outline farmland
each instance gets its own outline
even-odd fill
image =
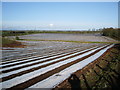
[[[0,43],[1,61],[0,64],[0,90],[32,90],[36,89],[43,90],[67,90],[99,90],[103,89],[112,90],[119,90],[120,86],[120,32],[119,15],[118,11],[120,10],[118,0],[111,2],[111,0],[108,0],[104,2],[98,1],[87,1],[83,2],[78,0],[66,0],[56,2],[52,1],[45,2],[37,0],[19,0],[18,2],[14,0],[2,0],[1,2],[2,10],[1,14]]]
[[[75,34],[48,33],[42,33],[38,34],[34,34],[26,35],[19,36],[20,40],[16,40],[20,42],[25,46],[23,47],[2,47],[2,55],[1,70],[2,74],[0,77],[2,80],[1,84],[3,88],[15,89],[18,88],[26,89],[33,88],[51,88],[51,89],[56,87],[56,89],[60,87],[61,88],[67,88],[68,83],[67,80],[70,76],[71,74],[76,73],[77,76],[84,78],[84,77],[80,76],[81,72],[81,70],[84,70],[84,68],[88,68],[89,64],[97,62],[99,58],[103,55],[107,56],[104,54],[113,47],[118,41],[108,37],[102,36],[98,33],[90,34],[79,34],[73,33]],[[13,39],[16,37],[14,36],[8,36],[8,38]],[[101,62],[101,59],[98,61]],[[68,84],[69,87],[68,88],[71,88]],[[119,52],[118,49],[117,52]],[[87,78],[90,79],[90,77]],[[85,87],[85,85],[82,86]]]

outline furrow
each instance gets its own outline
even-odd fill
[[[64,59],[76,54],[75,52],[74,54],[70,55],[64,57],[58,58],[52,61],[46,62],[39,64],[31,66],[17,70],[9,72],[10,73],[2,73],[1,77],[4,77],[8,76],[17,72],[20,72],[20,70],[22,75],[22,70],[23,71],[33,68],[37,67],[44,64],[52,62],[57,61],[61,59]],[[91,49],[84,50],[80,52],[76,53],[79,54],[77,53],[82,53],[92,49],[94,48],[89,48]],[[5,78],[3,78],[3,79],[4,79]]]
[[[17,56],[25,56],[37,53],[38,52],[31,52],[33,53],[21,54]],[[15,55],[8,55],[10,56],[6,56],[1,59],[9,58]]]
[[[17,76],[23,75],[23,74],[31,72],[29,71],[34,71],[45,67],[59,62],[62,61],[66,60],[67,59],[75,57],[82,54],[90,51],[94,49],[93,48],[87,51],[84,50],[84,51],[80,53],[80,52],[76,54],[70,55],[71,56],[67,55],[69,56],[65,56],[61,58],[57,58],[53,60],[47,60],[47,62],[43,63],[42,61],[42,64],[36,63],[39,65],[29,67],[27,68],[28,70],[25,70],[22,72],[17,73],[6,77],[3,77],[2,80],[5,81],[9,79],[13,78]],[[30,68],[31,68],[32,69],[30,69]],[[28,68],[29,68],[29,69],[28,69]]]
[[[63,82],[61,81],[67,80],[65,79],[69,78],[69,76],[73,73],[74,73],[78,70],[82,69],[84,67],[98,58],[102,55],[109,49],[114,45],[109,46],[111,47],[105,48],[105,49],[100,51],[94,55],[87,58],[80,62],[78,62],[78,63],[71,66],[61,71],[60,72],[53,75],[47,78],[42,81],[35,84],[31,86],[27,89],[25,90],[28,90],[30,88],[45,88],[43,87],[49,88],[53,88],[59,84]],[[50,83],[51,82],[53,83]]]
[[[24,58],[17,59],[4,62],[1,64],[6,64],[15,62],[22,61],[28,59],[39,57],[43,57],[43,56],[44,55],[37,55],[35,56]],[[47,52],[48,53],[50,54],[45,56],[44,57],[46,57],[52,54],[54,54],[58,53],[53,51],[52,53],[52,49],[51,51]],[[59,53],[59,51],[68,50],[66,49],[62,49],[58,51]],[[78,46],[77,48],[79,48]]]
[[[71,51],[66,51],[68,52],[63,52],[59,53],[55,54],[57,53],[50,54],[52,55],[38,57],[26,59],[21,61],[10,63],[9,64],[1,65],[1,68],[4,68],[12,66],[17,65],[24,63],[25,63],[38,60],[47,58],[52,57],[56,55],[66,54],[64,53],[68,54],[66,53]],[[76,50],[76,52],[80,50],[78,49],[79,50],[75,49],[73,49],[75,50],[71,52],[75,52]]]
[[[11,60],[12,58],[10,60],[10,57],[9,59],[7,55],[4,59],[3,57],[4,61],[4,62],[11,61],[13,60]],[[25,55],[26,56],[30,54],[20,54],[19,56],[23,57]],[[43,50],[45,50],[44,48]],[[37,53],[36,51],[35,53]],[[34,49],[33,48],[33,50],[34,50]],[[26,51],[27,51],[27,50],[26,49]],[[33,53],[34,55],[34,52]],[[31,52],[31,54],[32,54],[32,53]],[[12,54],[12,56],[13,56],[13,55]],[[5,59],[6,58],[8,59]],[[19,59],[19,58],[18,57],[18,59]]]
[[[13,86],[15,86],[12,88],[19,88],[21,87],[26,88],[46,78],[54,74],[55,73],[56,73],[76,63],[77,63],[82,60],[98,52],[108,46],[106,46],[105,44],[105,46],[98,48],[83,54],[69,59],[62,61],[58,63],[56,63],[54,64],[41,69],[31,72],[15,78],[11,79],[7,81],[3,82],[3,87],[5,88],[9,88]]]

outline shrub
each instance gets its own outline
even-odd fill
[[[17,36],[16,35],[16,40],[20,40],[21,39]]]
[[[118,40],[120,40],[120,29],[109,28],[106,28],[102,29],[103,34],[101,35],[106,36],[108,36],[112,38],[114,38]]]

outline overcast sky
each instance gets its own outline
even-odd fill
[[[2,13],[3,29],[12,29],[16,30],[23,29],[28,29],[51,30],[86,30],[95,28],[95,29],[99,28],[108,27],[118,27],[118,3],[116,2],[2,2]]]

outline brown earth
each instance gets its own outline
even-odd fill
[[[35,68],[29,69],[29,70],[25,70],[25,71],[20,72],[13,75],[11,75],[7,77],[2,78],[3,81],[9,80],[8,79],[14,78],[18,76],[25,74],[25,73],[28,73],[32,71],[34,71],[39,69],[60,62],[60,61],[64,61],[65,60],[87,52],[90,51],[90,50],[86,51],[82,53],[80,53],[63,59],[61,59],[57,61],[44,65]],[[43,63],[43,62],[51,61],[51,60],[57,59],[58,57],[63,57],[63,56],[66,56],[75,53],[75,52],[70,53],[66,55],[60,56],[54,58],[56,58],[49,59],[45,61],[41,61],[36,63],[30,64],[29,65],[25,65],[17,68],[9,69],[5,71],[2,71],[2,73],[6,73],[11,71],[17,70],[25,67],[31,66],[36,64]],[[4,67],[8,67],[11,66],[11,65],[8,65]],[[14,64],[12,64],[12,66],[14,66]],[[39,60],[39,59],[36,59],[36,60]],[[92,48],[91,50],[93,50]],[[97,47],[96,47],[97,48]],[[78,52],[78,51],[77,51]],[[35,60],[34,60],[35,61]],[[30,62],[30,61],[29,61]],[[2,68],[3,68],[3,67]]]
[[[74,89],[74,90],[79,89],[79,90],[86,89],[104,89],[102,88],[107,89],[119,89],[120,87],[120,70],[119,72],[120,68],[120,44],[116,44],[115,46],[108,50],[100,57],[95,61],[89,64],[81,70],[76,71],[78,72],[73,73],[78,77],[80,82],[79,81],[79,86],[78,86],[79,88],[72,88],[73,84],[72,86],[68,80],[69,78],[70,80],[70,77],[55,87],[54,90],[58,90],[65,89],[73,90]]]
[[[86,56],[71,62],[61,66],[50,71],[40,75],[41,76],[38,76],[27,81],[17,85],[10,88],[8,89],[13,90],[17,89],[15,88],[20,88],[24,89],[29,87],[29,86],[33,85],[38,82],[42,81],[43,79],[47,78],[52,75],[59,72],[64,69],[68,67],[81,61],[82,60],[83,60],[89,57],[103,49],[107,47],[108,46],[105,47],[100,49],[95,51],[96,52],[90,53],[92,54],[86,55]],[[27,71],[28,72],[35,70],[33,67],[33,70]],[[24,73],[26,73],[25,71]],[[15,74],[15,76],[16,76],[16,75]],[[13,78],[13,77],[12,76],[12,78]],[[7,78],[6,77],[6,79],[7,79]]]
[[[23,45],[21,42],[15,41],[11,42],[13,43],[2,45],[2,47],[15,47],[19,48],[23,48],[27,45]]]
[[[103,88],[110,88],[110,89],[114,87],[119,87],[120,83],[119,84],[120,71],[119,73],[120,65],[120,44],[116,44],[116,45],[108,50],[101,56],[96,60],[93,62],[89,64],[81,70],[76,71],[78,72],[73,73],[79,78],[80,82],[80,88],[78,89],[86,89]],[[31,79],[27,81],[17,85],[10,88],[8,89],[13,90],[11,89],[16,90],[18,88],[24,89],[38,82],[39,82],[44,79],[56,73],[57,73],[66,68],[81,61],[82,60],[87,58],[103,49],[103,48],[100,49],[92,53],[91,54],[77,60],[66,64],[57,68],[54,69],[41,75]],[[67,78],[65,81],[64,81],[54,88],[55,89],[64,89],[69,88],[67,89],[72,89],[72,88]],[[15,74],[12,76],[3,78],[5,81],[15,77],[18,76],[23,75],[23,74],[31,72],[40,68],[44,67],[46,66],[41,66],[43,67],[39,67],[31,69],[30,70],[21,72],[22,73]],[[51,63],[50,65],[53,64],[55,63]],[[56,63],[58,62],[54,62]]]

